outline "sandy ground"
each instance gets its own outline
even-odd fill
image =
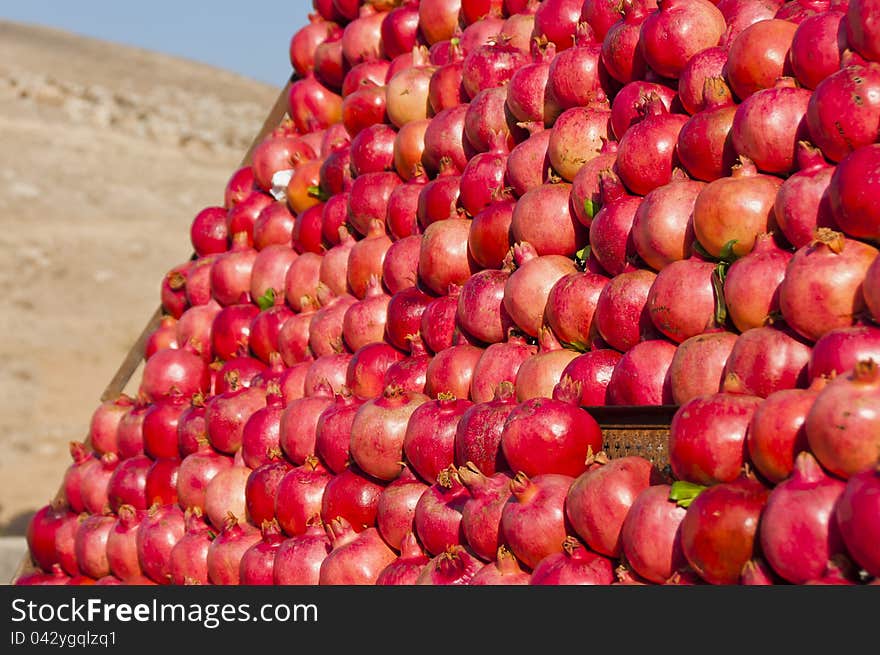
[[[69,460],[68,441],[85,438],[89,420],[103,391],[159,302],[159,284],[166,270],[190,257],[189,223],[201,208],[222,203],[224,187],[262,124],[284,81],[275,88],[200,64],[50,30],[0,21],[0,536],[23,534],[30,515],[54,496]]]

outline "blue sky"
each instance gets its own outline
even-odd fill
[[[210,1],[178,0],[152,0],[148,2],[133,2],[126,0],[25,0],[18,2],[0,2],[0,18],[58,28],[85,35],[184,57],[217,66],[277,86],[283,85],[291,71],[288,52],[289,41],[294,32],[307,23],[312,4],[309,0]]]

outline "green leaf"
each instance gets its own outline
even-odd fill
[[[308,186],[308,196],[316,198],[322,201],[326,201],[329,197],[318,185]]]
[[[589,245],[586,245],[580,250],[575,253],[575,260],[578,265],[582,268],[584,267],[590,255],[591,249]]]
[[[583,342],[577,341],[570,342],[562,342],[562,344],[566,349],[575,350],[579,352],[584,353],[590,351],[590,348],[588,344]]]
[[[678,507],[687,508],[700,493],[708,487],[684,481],[675,481],[671,486],[669,500],[677,502]]]
[[[715,300],[714,318],[717,325],[723,325],[727,322],[728,313],[724,296],[724,284],[727,272],[730,264],[726,262],[719,262],[714,269],[711,276],[711,281],[713,288]]]
[[[276,297],[276,293],[274,289],[270,287],[264,294],[257,299],[257,303],[260,309],[264,311],[274,306]]]
[[[738,259],[738,255],[735,254],[733,249],[738,241],[734,239],[729,241],[725,243],[721,250],[719,259],[726,262],[731,263],[737,259]]]
[[[598,211],[600,207],[600,203],[587,198],[583,202],[584,209],[586,214],[592,219]]]

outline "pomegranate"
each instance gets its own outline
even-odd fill
[[[395,387],[386,387],[381,395],[365,402],[358,410],[352,422],[349,448],[352,459],[368,474],[383,480],[392,480],[400,473],[402,460],[404,455],[403,447],[408,421],[415,409],[430,399],[425,394],[404,391]]]
[[[511,330],[506,341],[489,345],[481,355],[473,371],[470,389],[470,396],[473,401],[478,403],[492,401],[499,386],[504,382],[514,385],[520,367],[525,361],[537,353],[536,346],[529,344],[524,337]]]
[[[517,326],[526,334],[533,337],[537,336],[542,323],[544,311],[550,291],[555,283],[567,274],[577,272],[576,264],[570,259],[561,255],[540,255],[531,244],[524,242],[513,245],[512,254],[516,267],[506,282],[503,301],[506,310]]]
[[[681,0],[666,0],[658,3],[658,9],[648,14],[640,29],[639,40],[639,48],[648,66],[660,76],[677,79],[690,59],[701,50],[717,45],[726,28],[724,16],[711,0],[698,0],[693,2]]]
[[[809,452],[802,452],[796,458],[791,476],[774,487],[761,514],[759,537],[763,556],[777,574],[791,583],[800,584],[822,576],[830,559],[846,551],[839,528],[835,511],[846,486],[845,482],[827,474]]]
[[[842,159],[832,175],[828,189],[834,221],[845,234],[852,237],[877,241],[880,235],[877,225],[877,210],[872,200],[877,194],[877,186],[875,175],[880,165],[880,143],[860,147]]]
[[[418,267],[419,280],[428,289],[439,295],[445,293],[451,283],[462,285],[478,268],[469,255],[467,246],[471,219],[448,219],[430,224],[422,236]]]
[[[476,403],[467,409],[462,415],[457,426],[454,444],[455,454],[454,461],[462,467],[470,461],[485,475],[489,476],[508,469],[501,446],[501,438],[505,420],[516,405],[512,384],[503,382],[498,387],[493,399],[489,401]]]
[[[702,491],[690,503],[680,525],[682,549],[687,560],[698,575],[707,582],[718,585],[738,583],[744,566],[754,555],[757,544],[759,519],[768,498],[769,490],[752,477],[740,476],[732,481],[714,485]]]
[[[855,561],[871,575],[875,576],[875,581],[880,578],[880,563],[874,538],[877,534],[877,489],[880,476],[876,467],[863,472],[850,476],[834,510],[836,521],[848,552]]]
[[[205,505],[205,491],[211,479],[223,470],[233,466],[233,458],[217,451],[212,447],[205,436],[199,442],[198,449],[182,459],[177,478],[177,493],[180,506],[185,509],[197,508],[204,513]]]
[[[425,131],[424,138],[424,151],[422,155],[421,163],[429,176],[433,176],[441,171],[441,165],[446,159],[450,160],[446,166],[452,166],[455,171],[460,174],[469,160],[475,153],[465,133],[465,120],[468,110],[468,103],[442,110],[432,118]]]
[[[211,542],[206,557],[208,577],[210,583],[216,585],[240,585],[240,562],[243,555],[249,548],[261,540],[260,530],[248,523],[242,522],[233,514],[229,514],[222,530]]]
[[[736,260],[730,267],[724,277],[723,292],[727,312],[733,322],[741,332],[767,325],[779,312],[779,287],[785,275],[786,268],[793,255],[790,252],[779,247],[774,240],[771,234],[760,234],[756,239],[754,249],[744,257]]]
[[[279,442],[284,453],[291,462],[297,465],[302,465],[310,455],[314,455],[316,434],[316,425],[321,414],[325,409],[333,404],[336,391],[330,381],[324,376],[320,376],[312,392],[306,394],[303,398],[295,400],[286,404],[280,417]]]
[[[561,110],[548,89],[549,67],[557,52],[557,45],[547,40],[544,34],[533,39],[530,50],[532,62],[526,64],[514,72],[507,84],[506,106],[515,120],[522,124],[534,123],[541,126],[549,126],[553,124]]]
[[[716,298],[716,264],[698,257],[689,258],[671,262],[662,268],[655,278],[648,295],[646,307],[656,328],[667,337],[678,343],[718,326],[722,321],[716,310],[718,302]]]
[[[571,182],[582,165],[602,153],[605,142],[611,138],[611,112],[607,101],[595,101],[586,107],[573,107],[562,112],[554,122],[548,144],[548,156],[554,171],[566,181]]]
[[[262,525],[263,521],[275,519],[275,506],[278,487],[282,479],[294,467],[284,458],[279,448],[270,452],[269,461],[252,470],[246,482],[245,489],[245,498],[247,515],[253,523]]]
[[[638,269],[617,274],[602,290],[597,301],[594,322],[601,337],[612,347],[624,353],[641,341],[654,338],[659,335],[651,319],[647,306],[647,299],[657,274],[647,269]]]
[[[603,438],[598,423],[588,412],[578,406],[579,394],[572,399],[568,398],[561,400],[537,397],[522,402],[514,408],[506,418],[501,437],[501,449],[510,468],[515,471],[521,471],[530,476],[546,474],[559,474],[576,477],[586,469],[585,461],[589,451],[598,452],[602,447]]]
[[[657,82],[642,80],[634,80],[623,85],[613,96],[611,103],[611,125],[614,136],[619,140],[629,128],[641,119],[640,111],[647,96],[656,95],[667,110],[678,110],[677,94],[674,89]]]
[[[677,348],[675,344],[662,339],[649,339],[636,344],[625,352],[615,367],[607,387],[607,400],[609,405],[672,405],[671,385],[669,375],[669,368]]]
[[[442,393],[449,393],[461,398],[469,398],[471,386],[476,366],[484,351],[480,347],[467,343],[460,343],[437,352],[428,364],[426,371],[425,394],[431,398],[436,398]]]
[[[739,335],[728,357],[725,367],[722,389],[734,393],[744,393],[765,398],[772,393],[779,390],[805,386],[808,378],[807,373],[811,350],[809,345],[785,327],[766,326],[750,329]]]
[[[474,153],[483,153],[496,151],[500,153],[509,153],[524,136],[531,133],[524,128],[517,125],[506,103],[507,89],[503,86],[486,88],[480,91],[465,105],[467,108],[464,115],[464,132],[465,140]],[[533,130],[542,130],[543,126],[531,122],[527,127]]]
[[[236,462],[233,466],[217,473],[210,481],[205,490],[204,511],[210,522],[217,530],[222,530],[227,514],[231,512],[239,516],[246,517],[246,485],[252,470]]]
[[[321,512],[322,499],[326,487],[332,476],[319,462],[317,458],[309,455],[303,465],[288,470],[278,483],[275,495],[274,515],[282,530],[289,536],[297,536],[305,533],[311,518]]]
[[[113,470],[107,483],[106,492],[110,510],[117,513],[119,508],[122,504],[131,504],[137,509],[147,509],[146,482],[147,473],[154,462],[145,455],[137,455],[121,461]]]
[[[589,228],[602,203],[602,197],[600,173],[605,170],[612,169],[616,159],[617,141],[605,141],[600,154],[582,165],[577,172],[571,184],[570,197],[570,210],[585,228]]]
[[[575,27],[572,47],[559,50],[557,54],[550,60],[547,76],[547,88],[552,99],[561,110],[587,105],[593,101],[605,99],[609,83],[608,75],[601,61],[601,42],[596,29],[587,22],[580,22]]]
[[[721,45],[704,48],[695,54],[687,61],[679,74],[677,83],[678,99],[685,111],[689,114],[693,115],[706,109],[710,106],[711,95],[707,98],[704,91],[708,78],[722,78],[724,73],[724,66],[727,61],[727,47]]]
[[[805,339],[815,341],[830,330],[852,325],[865,307],[864,297],[860,290],[869,267],[878,254],[877,248],[827,228],[817,228],[813,241],[797,250],[786,268],[785,276],[779,287],[779,303],[781,313],[787,324]]]
[[[804,246],[812,240],[815,230],[819,227],[836,229],[837,225],[832,214],[830,195],[827,190],[835,168],[829,165],[819,150],[806,141],[800,141],[797,150],[798,171],[785,180],[777,192],[774,208],[776,223],[788,242],[796,248]]]
[[[503,471],[487,476],[482,473],[473,462],[469,461],[458,469],[459,478],[468,490],[470,496],[465,502],[462,508],[461,527],[466,543],[477,556],[487,561],[491,561],[496,557],[498,550],[502,545],[500,541],[500,524],[502,511],[510,495],[510,481],[513,475]]]
[[[794,170],[797,144],[808,136],[806,113],[813,94],[809,90],[798,87],[792,77],[778,78],[773,87],[759,90],[751,94],[737,107],[730,134],[733,147],[738,155],[747,157],[753,161],[758,169],[764,172],[786,175]]]
[[[435,400],[422,403],[412,413],[407,424],[403,444],[403,451],[409,465],[423,480],[430,481],[436,480],[440,472],[453,464],[454,456],[454,444],[457,426],[462,414],[474,403],[467,399],[458,399],[453,394],[440,393]]]
[[[704,108],[686,121],[679,132],[677,146],[677,154],[679,162],[692,177],[709,182],[728,176],[736,163],[736,154],[729,136],[737,109],[728,86],[722,76],[710,76],[705,80],[702,92]]]
[[[806,119],[811,139],[827,158],[834,162],[840,162],[853,151],[876,142],[880,133],[880,97],[880,67],[876,64],[861,65],[854,64],[844,65],[820,82],[808,98],[809,102],[806,113]]]
[[[616,172],[628,189],[634,193],[643,195],[671,181],[673,169],[677,164],[676,145],[679,133],[688,118],[682,115],[670,113],[657,95],[647,94],[639,107],[640,120],[630,127],[620,139],[617,153]]]
[[[386,482],[368,475],[353,463],[342,472],[332,477],[327,483],[321,501],[321,518],[325,523],[339,517],[349,521],[357,532],[375,525],[379,498]]]
[[[698,396],[721,392],[726,362],[738,337],[736,333],[723,330],[714,330],[693,336],[679,344],[674,354],[668,370],[673,403],[680,406]]]
[[[621,526],[620,537],[623,553],[629,566],[640,576],[655,584],[662,584],[676,572],[687,566],[687,562],[682,551],[680,525],[686,513],[686,509],[670,498],[671,486],[667,484],[654,484],[639,492],[630,506]]]
[[[416,476],[407,465],[396,478],[381,491],[377,504],[376,525],[381,536],[389,546],[402,552],[405,548],[408,535],[412,535],[415,529],[414,522],[415,508],[419,499],[429,486]]]
[[[459,15],[463,0],[422,0],[419,4],[418,10],[420,31],[425,39],[430,45],[441,41],[452,38],[459,23]]]
[[[300,255],[291,263],[285,278],[285,296],[288,304],[296,313],[307,309],[305,298],[315,300],[317,296],[317,288],[320,281],[320,272],[323,259],[321,255],[307,252]]]
[[[572,256],[587,243],[588,235],[583,225],[570,213],[569,204],[571,184],[554,180],[526,191],[518,200],[513,210],[510,227],[511,234],[515,242],[529,242],[539,256],[552,255]]]
[[[734,166],[730,177],[719,178],[706,185],[697,196],[693,209],[693,224],[695,236],[701,247],[713,257],[729,258],[731,254],[740,257],[751,251],[759,234],[772,231],[774,224],[774,205],[777,192],[782,183],[781,179],[774,176],[758,173],[754,163],[747,158],[740,156],[738,164]]]
[[[462,286],[451,283],[447,294],[433,299],[428,303],[420,317],[419,336],[429,351],[436,353],[451,346],[460,339],[461,331],[457,319],[458,304]]]
[[[386,371],[394,364],[404,359],[405,354],[382,341],[376,341],[367,344],[358,349],[352,356],[348,363],[345,383],[347,388],[355,397],[366,400],[380,395],[385,387],[384,380]]]
[[[498,343],[502,341],[513,324],[503,304],[504,289],[510,273],[503,270],[486,269],[474,274],[466,280],[458,293],[456,323],[470,335],[485,343]]]
[[[415,581],[416,585],[468,585],[482,566],[482,562],[472,555],[467,549],[460,545],[454,544],[433,557],[422,569]]]
[[[227,209],[223,207],[209,206],[199,211],[194,218],[190,227],[190,239],[196,254],[200,257],[223,253],[228,249],[228,230],[226,221]]]
[[[273,583],[281,585],[317,585],[319,581],[319,573],[321,564],[332,549],[324,526],[319,518],[310,522],[308,529],[304,534],[283,541],[276,552],[273,568]]]
[[[429,563],[430,559],[425,553],[419,544],[413,532],[409,530],[403,538],[400,545],[400,554],[394,561],[381,571],[376,581],[376,585],[410,585],[415,584],[425,566]]]
[[[731,482],[739,476],[746,458],[746,435],[753,415],[764,399],[756,396],[720,392],[694,398],[680,406],[673,416],[670,427],[669,448],[669,459],[673,474],[677,479],[697,484],[708,485]]]
[[[615,579],[612,561],[608,558],[593,552],[585,547],[575,537],[567,536],[563,542],[563,552],[549,554],[536,564],[532,573],[529,584],[534,585],[610,585]]]
[[[530,477],[520,471],[509,483],[511,495],[502,511],[501,522],[502,538],[511,550],[524,565],[532,569],[547,556],[564,550],[563,544],[569,533],[564,507],[567,492],[574,480],[571,476],[552,473]]]
[[[800,84],[809,89],[814,89],[826,78],[838,71],[841,67],[841,52],[840,43],[841,21],[845,15],[845,11],[831,9],[825,12],[807,18],[799,24],[794,34],[790,48],[790,60],[793,73]]]
[[[110,574],[111,570],[107,553],[107,544],[111,531],[115,528],[116,518],[111,515],[101,515],[95,514],[82,517],[77,526],[74,545],[76,560],[82,574],[97,579]]]
[[[129,411],[135,400],[125,393],[121,393],[114,398],[110,398],[102,402],[93,412],[90,419],[88,431],[88,442],[92,448],[99,456],[109,452],[117,452],[117,431],[120,420]]]
[[[610,557],[619,557],[622,551],[621,528],[631,505],[642,491],[650,486],[654,475],[653,466],[649,460],[634,455],[611,460],[600,451],[592,460],[585,471],[576,479],[569,490],[566,501],[566,515],[575,532],[592,550]]]
[[[36,564],[46,573],[50,573],[59,562],[58,555],[55,547],[56,533],[70,516],[75,514],[69,510],[66,504],[59,499],[38,509],[30,519],[26,532],[26,539],[29,553]]]
[[[866,59],[873,61],[880,61],[880,47],[878,47],[878,31],[876,19],[877,7],[875,0],[850,0],[847,10],[845,26],[847,43]]]
[[[621,18],[620,5],[614,0],[592,0],[583,3],[581,11],[581,20],[589,24],[595,34],[596,41],[603,40],[609,29],[616,22]]]
[[[408,336],[419,332],[422,316],[428,306],[434,299],[415,285],[394,293],[389,302],[387,311],[386,336],[388,343],[404,351],[409,351],[410,343]]]
[[[518,368],[514,382],[517,400],[521,402],[537,398],[550,399],[554,394],[554,390],[562,378],[562,373],[572,360],[578,357],[579,351],[563,347],[549,327],[542,326],[538,339],[538,351],[525,359]],[[576,395],[566,399],[576,404]]]
[[[318,54],[322,47],[329,45],[339,48],[341,53],[341,39],[334,41],[326,41],[316,48],[316,71],[297,80],[290,85],[288,97],[288,113],[292,119],[297,130],[301,133],[308,133],[325,128],[341,120],[342,102],[342,97],[329,89],[317,79],[318,65]]]
[[[494,560],[486,563],[480,570],[475,573],[468,584],[473,586],[490,585],[528,585],[530,580],[530,574],[523,570],[516,558],[506,546],[500,545]]]
[[[757,407],[752,416],[746,437],[749,460],[763,477],[775,484],[780,483],[791,475],[796,457],[802,452],[808,450],[805,422],[808,413],[821,389],[827,384],[827,379],[821,377],[814,380],[807,389],[782,389],[771,394]]]
[[[388,249],[382,265],[382,281],[384,286],[392,295],[414,286],[417,281],[418,275],[417,271],[421,241],[420,233],[415,233],[395,240]]]
[[[602,42],[601,58],[610,76],[620,83],[625,84],[645,77],[647,66],[639,46],[640,29],[653,3],[649,0],[625,0],[617,9],[622,9],[623,16],[609,27]]]
[[[471,157],[461,174],[458,203],[469,217],[475,217],[492,203],[505,199],[509,194],[504,187],[504,177],[506,169],[507,156],[501,148],[497,146],[488,152],[482,152]]]
[[[551,168],[548,151],[552,130],[541,130],[531,135],[512,148],[508,156],[505,177],[506,184],[512,189],[514,196],[519,197],[532,188],[539,186],[548,179]]]
[[[851,327],[835,329],[825,334],[814,344],[811,352],[808,370],[810,379],[814,380],[820,377],[833,377],[838,374],[843,374],[853,369],[859,361],[870,359],[880,362],[880,348],[877,340],[880,335],[880,329],[869,325],[856,325]]]
[[[137,546],[137,535],[139,526],[145,517],[145,512],[137,510],[129,505],[123,505],[119,508],[117,521],[108,535],[106,546],[110,572],[124,582],[140,577],[143,573],[138,557]],[[80,573],[78,569],[74,574]]]
[[[823,467],[837,477],[847,478],[876,466],[879,432],[877,427],[880,416],[876,411],[879,381],[878,364],[872,359],[859,361],[852,370],[831,380],[817,395],[807,414],[805,425],[809,449]]]
[[[725,75],[732,91],[742,101],[759,90],[773,87],[777,78],[791,75],[789,53],[797,24],[777,18],[767,18],[756,22],[743,29],[731,42],[729,46]]]
[[[692,218],[693,207],[697,197],[704,187],[704,183],[691,180],[677,179],[648,193],[642,201],[637,203],[631,226],[630,234],[635,252],[648,265],[658,271],[675,261],[683,260],[689,257],[694,237]]]
[[[507,83],[515,72],[528,63],[529,58],[527,53],[511,45],[502,38],[494,42],[480,46],[466,53],[464,61],[464,72],[462,82],[464,88],[469,98],[473,99],[480,91],[490,88],[503,86]]]
[[[186,532],[184,513],[178,505],[162,505],[154,504],[146,513],[139,525],[136,535],[136,545],[139,564],[143,573],[157,584],[171,584],[171,550]]]
[[[450,547],[462,544],[464,540],[461,525],[463,507],[469,497],[469,491],[462,483],[454,466],[450,466],[438,475],[435,482],[421,495],[416,504],[413,520],[416,534],[428,553],[438,555]]]
[[[316,12],[308,15],[309,23],[295,32],[291,38],[289,48],[289,55],[292,67],[298,75],[304,76],[314,69],[314,50],[321,43],[332,38],[341,38],[341,33],[339,25]]]

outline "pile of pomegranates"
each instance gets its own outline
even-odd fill
[[[288,114],[254,150],[251,163],[231,173],[219,203],[201,210],[191,223],[192,258],[169,271],[159,284],[164,317],[148,340],[139,392],[100,403],[83,442],[74,442],[59,498],[36,512],[26,534],[34,569],[17,584],[877,584],[880,566],[880,4],[871,0],[316,0],[310,22],[291,37]],[[608,458],[598,416],[608,406],[674,405],[665,466],[638,456]]]

